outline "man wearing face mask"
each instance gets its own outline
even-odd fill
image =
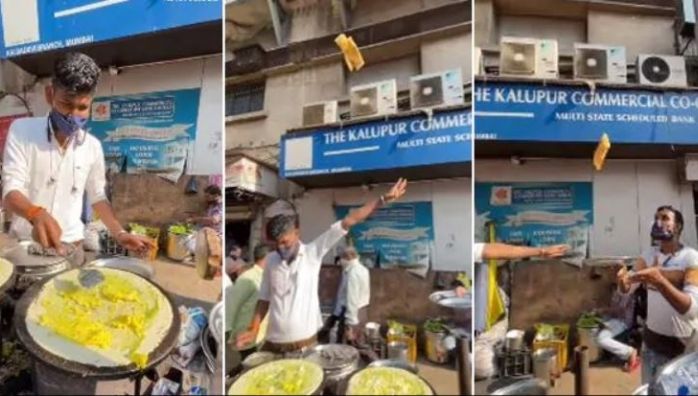
[[[694,336],[696,329],[693,324],[698,317],[698,251],[680,244],[680,237],[684,224],[682,213],[671,206],[661,206],[656,211],[654,223],[651,230],[651,238],[659,243],[637,259],[634,271],[628,272],[623,266],[617,274],[619,289],[624,294],[634,292],[641,284],[647,288],[647,317],[643,334],[643,346],[641,355],[642,365],[642,384],[649,383],[662,366],[685,352],[685,344]]]
[[[105,195],[105,164],[101,142],[84,129],[89,116],[94,93],[100,74],[100,69],[90,57],[79,53],[68,53],[61,56],[54,65],[54,72],[51,84],[45,88],[45,98],[52,109],[47,117],[37,117],[20,119],[12,123],[7,139],[4,154],[3,179],[4,183],[3,196],[5,205],[16,215],[11,227],[11,233],[21,239],[33,238],[46,248],[55,248],[58,254],[66,254],[63,243],[73,244],[78,248],[74,265],[82,265],[84,260],[81,244],[84,238],[84,225],[81,220],[84,192],[95,211],[111,234],[120,245],[132,251],[143,253],[149,249],[151,242],[145,238],[127,233],[118,222]]]
[[[262,319],[269,312],[269,322],[266,341],[261,350],[282,354],[301,352],[317,343],[318,330],[323,326],[318,294],[319,274],[323,258],[336,243],[345,236],[350,228],[368,218],[376,209],[393,202],[403,196],[406,191],[407,181],[401,178],[388,193],[367,203],[360,208],[351,212],[310,243],[302,243],[299,238],[300,234],[297,216],[279,215],[272,218],[267,225],[267,235],[277,244],[277,251],[269,254],[260,289],[259,298],[254,317],[248,331],[237,336],[237,348],[243,348],[255,340]]]

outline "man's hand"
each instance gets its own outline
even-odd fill
[[[630,289],[631,284],[629,274],[627,269],[624,264],[620,264],[620,267],[616,275],[617,284],[620,291],[626,294]]]
[[[40,243],[43,248],[54,248],[59,255],[64,255],[67,253],[63,247],[61,242],[62,230],[57,221],[47,211],[43,210],[40,214],[34,218],[32,223],[33,225],[32,235],[33,239]]]
[[[152,241],[149,238],[142,236],[123,232],[116,237],[116,241],[123,247],[130,251],[142,256],[146,254],[154,245]]]
[[[654,266],[638,271],[629,277],[631,282],[643,283],[652,286],[657,287],[666,280],[661,271],[659,267]]]
[[[348,326],[345,331],[345,339],[350,342],[355,340],[356,339],[356,335],[353,326]]]
[[[461,298],[465,297],[466,293],[467,293],[466,288],[462,286],[458,286],[457,288],[456,286],[455,292],[457,296],[457,297]]]
[[[540,257],[549,258],[554,258],[562,256],[569,250],[569,245],[560,244],[562,245],[557,245],[541,248],[541,252]]]
[[[385,203],[391,203],[401,198],[406,192],[407,184],[407,180],[401,177],[393,186],[388,193],[383,196]]]
[[[253,330],[248,330],[237,335],[236,341],[236,347],[240,350],[255,342],[257,336],[257,332]]]

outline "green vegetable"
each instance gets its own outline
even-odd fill
[[[445,326],[445,320],[441,318],[437,318],[433,319],[428,319],[424,324],[424,330],[427,331],[434,333],[442,333],[447,331],[446,327]]]
[[[469,289],[470,288],[472,284],[471,281],[467,275],[468,274],[463,273],[460,273],[457,277],[457,281],[458,281],[467,289]]]
[[[168,228],[168,232],[174,235],[189,235],[193,233],[194,231],[194,226],[190,224],[178,223],[173,225],[172,225]]]
[[[602,321],[600,317],[592,313],[583,313],[577,322],[577,327],[582,328],[596,328]]]
[[[389,331],[396,335],[404,335],[405,331],[404,327],[401,323],[394,321],[388,321]]]
[[[159,231],[157,228],[152,228],[143,226],[137,223],[129,223],[129,227],[132,234],[153,238],[157,238]]]

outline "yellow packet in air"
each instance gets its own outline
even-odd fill
[[[358,71],[364,66],[365,62],[361,53],[358,47],[352,37],[349,37],[344,34],[341,34],[336,37],[335,42],[340,49],[344,57],[345,62],[347,66],[350,71]]]
[[[607,154],[610,149],[611,145],[608,135],[605,132],[601,137],[598,144],[593,157],[593,164],[596,170],[598,171],[602,170]]]

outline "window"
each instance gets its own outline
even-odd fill
[[[262,111],[264,107],[264,103],[265,81],[255,83],[242,85],[229,86],[226,92],[226,116],[234,116],[253,112]]]

